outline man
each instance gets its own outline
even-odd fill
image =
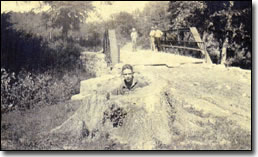
[[[160,48],[161,42],[161,38],[163,34],[163,32],[157,28],[157,27],[156,25],[155,38],[155,42],[156,48],[159,52],[161,50],[161,46]]]
[[[133,52],[135,52],[137,47],[137,43],[138,33],[137,33],[135,28],[133,28],[131,34],[131,38],[132,42]]]
[[[149,33],[150,38],[151,50],[154,51],[155,51],[155,30],[153,26],[151,28],[150,35]]]
[[[134,73],[133,68],[130,64],[126,64],[122,67],[122,71],[123,81],[119,88],[114,90],[114,91],[110,92],[114,95],[123,95],[128,94],[133,91],[137,88],[139,88],[143,87],[147,85],[147,83],[143,83],[138,81],[134,78]]]

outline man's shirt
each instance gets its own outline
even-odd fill
[[[156,30],[155,35],[156,38],[161,38],[161,37],[163,34],[163,32],[159,30]]]
[[[138,36],[138,33],[135,31],[131,33],[131,38],[132,40],[136,40]]]
[[[149,33],[150,37],[155,37],[155,30],[151,30],[150,35]]]
[[[136,89],[139,88],[141,88],[148,85],[148,83],[142,83],[136,80],[135,80],[130,87],[127,87],[127,86],[124,81],[122,83],[119,88],[112,91],[111,93],[114,95],[125,95],[130,93]]]

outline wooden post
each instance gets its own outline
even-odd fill
[[[193,36],[195,41],[196,41],[198,46],[202,51],[202,52],[205,56],[205,62],[209,64],[212,64],[212,62],[208,53],[206,49],[205,43],[201,40],[200,36],[196,28],[194,27],[190,27],[190,30]]]
[[[110,44],[108,34],[108,30],[106,30],[104,34],[103,43],[103,52],[105,55],[105,61],[106,61],[108,66],[112,65],[111,64],[111,59],[110,48]]]
[[[103,53],[107,54],[106,55],[106,60],[108,64],[108,66],[113,66],[118,63],[119,63],[120,59],[120,54],[119,50],[120,52],[117,42],[116,37],[115,30],[106,30],[105,35],[104,33],[103,48]]]
[[[114,65],[118,63],[119,56],[117,55],[119,54],[118,51],[118,47],[116,37],[115,30],[110,30],[108,31],[109,37],[110,47],[111,59],[112,65]]]

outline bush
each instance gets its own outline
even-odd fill
[[[13,106],[13,102],[12,102],[14,94],[13,96],[11,93],[11,83],[15,78],[15,77],[14,73],[8,73],[5,69],[1,68],[1,112],[7,110],[8,108]]]
[[[80,62],[80,52],[84,51],[83,50],[83,49],[79,44],[72,41],[66,41],[59,39],[60,40],[53,41],[53,42],[48,44],[48,45],[50,49],[48,53],[50,56],[51,54],[51,61],[49,61],[52,65],[52,69],[61,70],[70,70],[75,68],[79,66]]]
[[[251,65],[250,67],[251,63],[251,52],[248,52],[246,56],[245,53],[242,49],[242,51],[237,51],[236,55],[233,57],[229,57],[229,58],[226,63],[229,66],[240,66],[240,68],[246,69],[250,69]]]
[[[219,64],[220,62],[221,57],[220,56],[219,44],[216,40],[213,33],[211,32],[208,33],[204,32],[203,38],[203,42],[204,41],[206,45],[206,49],[210,56],[213,63]]]
[[[78,93],[79,91],[80,80],[80,76],[74,74],[79,72],[77,70],[73,73],[67,73],[62,76],[55,74],[49,71],[41,74],[33,74],[24,70],[23,70],[16,75],[13,73],[9,73],[4,69],[2,67],[1,72],[1,112],[6,112],[17,109],[18,110],[26,110],[31,109],[35,107],[42,107],[48,105],[52,105],[57,103],[63,101],[69,100],[71,96]]]

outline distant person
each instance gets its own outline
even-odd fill
[[[122,67],[122,71],[121,74],[123,78],[122,83],[119,88],[112,91],[111,93],[114,95],[123,95],[128,94],[132,91],[133,91],[137,88],[141,88],[149,84],[145,83],[143,83],[134,78],[134,73],[133,68],[130,64],[126,64]]]
[[[156,47],[155,46],[155,29],[152,25],[151,30],[149,36],[150,36],[150,40],[151,50],[154,51],[155,51]]]
[[[133,52],[137,51],[137,42],[138,34],[135,28],[133,28],[131,33],[131,37],[132,43]]]
[[[155,46],[157,51],[160,51],[161,49],[161,38],[163,34],[163,32],[161,30],[160,31],[156,25],[155,36]]]
[[[221,55],[221,64],[224,65],[226,64],[226,57],[228,56],[226,56],[228,44],[228,38],[226,38],[225,42],[223,44]]]

